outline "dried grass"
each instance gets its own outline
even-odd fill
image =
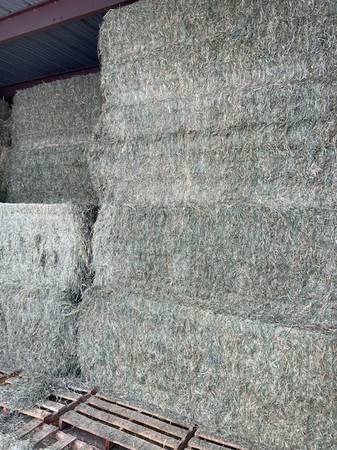
[[[21,202],[30,203],[34,202],[51,203],[72,201],[76,203],[96,203],[96,197],[91,184],[85,153],[101,108],[101,99],[98,75],[88,75],[36,86],[18,93],[14,98],[13,113],[13,146],[11,153],[9,175],[8,200],[16,203]]]
[[[2,332],[2,339],[6,342],[3,350],[3,360],[12,368],[22,368],[28,374],[33,374],[38,377],[44,375],[49,377],[73,374],[77,371],[76,350],[76,309],[69,294],[56,289],[8,287],[0,286],[0,309],[4,324]]]
[[[79,330],[79,354],[82,371],[87,377],[121,396],[132,400],[155,404],[167,413],[173,412],[184,415],[223,435],[241,436],[256,443],[256,448],[291,449],[334,449],[336,418],[333,392],[336,380],[336,335],[308,331],[229,316],[225,305],[221,310],[203,309],[182,301],[176,302],[169,299],[153,300],[126,290],[122,293],[94,289],[87,293],[82,308]]]
[[[6,174],[7,170],[8,156],[10,141],[10,110],[9,105],[5,101],[0,98],[0,202],[5,201],[7,193],[7,185]]]
[[[160,303],[164,297],[173,302],[188,302],[193,305],[218,309],[226,309],[228,314],[303,327],[320,327],[337,330],[337,313],[336,302],[337,280],[335,271],[337,250],[336,243],[337,216],[334,210],[318,208],[275,208],[240,202],[236,204],[222,204],[199,208],[183,205],[175,207],[134,207],[105,204],[102,208],[94,228],[93,247],[93,268],[95,272],[95,285],[110,288],[121,298],[128,288],[139,295],[154,298]]]
[[[106,201],[123,196],[129,204],[161,204],[187,202],[206,204],[245,197],[267,202],[273,199],[282,203],[322,204],[332,208],[336,203],[336,80],[336,9],[333,1],[287,2],[242,0],[238,2],[205,0],[165,2],[156,0],[141,2],[107,14],[100,35],[100,50],[102,62],[102,113],[89,154],[93,182],[101,200]]]
[[[39,287],[48,286],[73,293],[77,293],[85,288],[90,279],[89,268],[90,252],[89,243],[90,229],[93,218],[93,207],[80,207],[64,204],[51,205],[35,204],[1,204],[0,209],[0,282],[1,286]]]

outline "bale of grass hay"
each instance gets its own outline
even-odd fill
[[[337,48],[335,44],[336,12],[334,2],[313,0],[310,4],[243,0],[238,2],[201,0],[176,2],[154,0],[141,2],[106,15],[100,34],[100,49],[102,64],[102,92],[104,100],[99,125],[90,153],[91,169],[96,187],[102,200],[116,196],[121,189],[130,202],[172,202],[186,199],[197,203],[241,196],[259,196],[271,198],[278,192],[281,201],[290,202],[295,195],[299,201],[334,204],[336,181],[336,64]]]
[[[63,376],[73,373],[77,370],[76,349],[76,328],[75,311],[70,294],[53,288],[25,288],[0,286],[0,309],[5,327],[2,331],[2,337],[5,341],[6,345],[3,352],[4,360],[10,367],[23,368],[26,373],[38,375],[46,374],[50,377],[57,376]]]
[[[336,236],[337,216],[335,210],[318,208],[282,208],[240,202],[236,204],[221,204],[200,208],[184,205],[173,207],[134,207],[105,204],[101,209],[94,227],[93,242],[93,265],[96,286],[108,287],[121,294],[128,289],[141,295],[149,296],[160,301],[164,297],[177,301],[188,301],[202,306],[227,309],[228,313],[250,318],[259,318],[292,325],[318,326],[337,329],[336,291],[337,287],[336,268],[337,246]]]
[[[85,155],[87,147],[90,141],[93,128],[100,112],[101,100],[99,81],[99,75],[87,75],[36,86],[19,92],[14,98],[13,111],[13,147],[11,153],[9,175],[8,201],[19,203],[54,203],[72,201],[78,203],[96,203],[96,196],[93,190]]]
[[[6,181],[6,176],[8,161],[8,153],[10,142],[10,108],[7,102],[6,102],[0,98],[0,202],[5,201],[6,197],[7,190]]]
[[[170,299],[155,300],[125,290],[123,294],[96,289],[87,292],[82,308],[79,327],[79,357],[83,375],[120,395],[136,401],[156,404],[167,413],[171,411],[184,415],[208,428],[225,435],[241,436],[269,449],[334,448],[336,417],[334,393],[336,380],[337,346],[336,335],[319,329],[312,331],[253,320],[245,320],[229,315],[225,305],[223,309],[201,308],[181,300],[174,302]]]
[[[135,139],[127,141],[113,141],[105,137],[96,138],[92,146],[90,161],[95,186],[103,202],[113,199],[131,205],[173,205],[181,203],[188,203],[196,205],[208,205],[223,201],[238,201],[244,199],[262,203],[272,201],[281,205],[290,204],[297,206],[322,206],[332,208],[336,206],[337,162],[336,140],[332,133],[333,120],[326,123],[311,121],[312,128],[307,132],[307,125],[298,124],[288,129],[275,124],[266,128],[262,125],[254,129],[233,128],[215,134],[210,130],[181,135],[177,134],[151,139]]]
[[[27,287],[39,287],[48,286],[75,293],[85,288],[89,275],[90,248],[89,243],[90,229],[93,218],[93,207],[81,207],[68,204],[45,205],[41,204],[0,204],[0,285]]]
[[[43,145],[43,146],[31,144],[27,152],[27,147],[24,143],[15,145],[12,151],[11,157],[16,158],[10,165],[10,172],[8,202],[35,203],[61,203],[68,202],[83,203],[97,203],[88,169],[87,159],[85,155],[87,142],[83,142],[79,144],[55,145]]]

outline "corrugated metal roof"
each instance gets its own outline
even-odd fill
[[[97,43],[99,30],[104,14],[100,14],[80,20],[68,23],[50,30],[18,39],[0,47],[0,87],[11,85],[52,75],[57,75],[72,71],[95,66],[99,64],[97,52]]]
[[[0,17],[3,17],[31,6],[36,4],[41,3],[46,0],[0,0]]]

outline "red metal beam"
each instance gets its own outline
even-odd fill
[[[79,20],[85,17],[110,9],[126,5],[132,3],[137,0],[47,0],[39,4],[26,8],[8,16],[0,18],[0,45],[21,37],[34,33],[44,31],[50,28],[75,20]]]
[[[55,75],[47,76],[40,78],[23,82],[17,84],[1,87],[0,88],[0,98],[3,97],[9,99],[15,95],[17,91],[29,88],[41,83],[46,83],[58,80],[66,79],[75,76],[86,75],[92,73],[96,73],[100,71],[100,66],[94,66],[89,68],[81,69],[77,70]]]

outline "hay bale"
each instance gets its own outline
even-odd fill
[[[80,203],[84,202],[93,204],[97,203],[88,169],[87,159],[85,155],[87,142],[83,142],[80,144],[75,144],[44,146],[31,144],[27,152],[27,146],[23,143],[14,147],[12,151],[12,157],[17,159],[10,165],[10,175],[8,191],[8,202],[14,202],[18,201],[22,203],[56,203],[73,202]]]
[[[115,140],[126,140],[148,137],[158,139],[174,133],[196,133],[202,131],[211,131],[216,135],[225,130],[252,127],[252,134],[260,126],[268,127],[274,125],[291,127],[300,124],[310,124],[319,121],[328,122],[333,118],[337,108],[337,103],[335,94],[337,82],[334,78],[322,81],[302,82],[297,83],[287,82],[276,85],[262,85],[258,87],[233,88],[227,86],[220,90],[212,86],[211,93],[206,95],[198,90],[188,96],[173,96],[167,99],[149,99],[145,101],[130,99],[126,100],[114,97],[110,114],[107,110],[107,101],[104,105],[105,109],[101,117],[101,123],[102,131],[111,136]]]
[[[256,443],[258,448],[333,448],[336,422],[334,399],[337,361],[336,335],[319,330],[315,332],[229,316],[225,304],[222,310],[202,309],[183,301],[164,300],[156,301],[126,290],[121,294],[116,291],[106,292],[99,289],[94,289],[86,294],[86,299],[82,306],[79,328],[79,355],[82,372],[86,377],[115,392],[132,400],[156,404],[167,413],[174,412],[184,415],[223,435],[240,435]]]
[[[8,153],[10,142],[10,108],[7,102],[6,102],[0,98],[0,202],[5,201],[6,197],[7,190],[6,177],[8,158]]]
[[[90,163],[96,190],[98,191],[103,202],[113,198],[131,205],[172,205],[187,203],[203,206],[225,201],[248,200],[263,203],[271,202],[299,206],[336,207],[337,171],[337,153],[332,120],[325,123],[313,120],[306,123],[298,123],[288,128],[277,124],[261,125],[251,128],[232,128],[217,132],[210,130],[187,133],[175,133],[156,138],[147,137],[140,139],[113,140],[104,135],[95,138],[90,154]]]
[[[100,75],[88,75],[75,77],[64,80],[40,84],[28,89],[19,91],[14,98],[13,107],[13,140],[15,144],[24,142],[27,146],[38,143],[51,145],[66,144],[72,141],[87,140],[90,136],[100,111],[101,100],[100,95]]]
[[[0,228],[1,232],[0,253],[0,285],[27,287],[39,287],[46,286],[77,293],[82,289],[84,289],[89,276],[89,263],[90,255],[89,242],[90,228],[93,217],[93,209],[89,207],[77,207],[65,204],[60,205],[24,204],[1,204],[0,209]]]
[[[46,374],[50,377],[57,376],[63,376],[76,371],[77,367],[75,340],[76,336],[76,324],[74,306],[68,293],[52,288],[47,289],[33,288],[21,288],[0,286],[0,309],[5,325],[4,332],[2,336],[6,343],[4,351],[4,360],[12,367],[24,368],[25,373],[36,374]]]
[[[316,326],[337,329],[336,291],[337,281],[335,270],[337,250],[336,238],[337,216],[333,210],[317,208],[289,208],[279,209],[240,202],[236,204],[220,204],[210,207],[197,208],[185,205],[174,207],[134,207],[105,204],[102,208],[94,228],[93,243],[93,265],[96,286],[109,287],[122,296],[124,291],[130,289],[135,293],[156,299],[168,298],[174,301],[189,301],[193,304],[216,309],[226,307],[228,313],[250,318],[283,323],[287,325]]]
[[[251,61],[255,58],[278,58],[295,55],[315,56],[319,53],[337,52],[335,47],[328,45],[334,42],[333,34],[336,16],[335,3],[331,0],[315,0],[305,3],[300,1],[288,2],[241,0],[236,2],[217,0],[176,0],[172,2],[157,0],[145,0],[122,10],[110,11],[106,16],[100,35],[100,52],[103,59],[103,68],[108,59],[113,62],[112,53],[120,57],[130,56],[141,57],[143,53],[161,49],[169,43],[173,46],[197,44],[208,39],[227,39],[231,44],[228,48],[229,57],[233,58],[241,50]]]
[[[13,144],[9,174],[8,201],[18,203],[22,202],[29,203],[36,202],[49,203],[73,201],[79,203],[96,203],[96,197],[91,184],[85,153],[100,111],[101,99],[98,75],[88,75],[41,85],[20,92],[14,97],[13,114]]]
[[[10,107],[9,105],[4,99],[0,98],[0,118],[1,120],[5,120],[9,119],[10,115]]]
[[[99,125],[90,153],[91,169],[95,186],[103,202],[116,196],[116,190],[121,190],[131,203],[192,201],[197,203],[240,196],[262,196],[269,200],[279,191],[280,202],[291,202],[294,195],[299,201],[330,206],[335,202],[336,142],[336,60],[335,30],[337,19],[334,2],[313,0],[311,4],[245,0],[234,2],[218,0],[174,1],[142,1],[123,9],[111,11],[106,15],[100,34],[100,49],[102,64],[102,92],[104,100]]]

